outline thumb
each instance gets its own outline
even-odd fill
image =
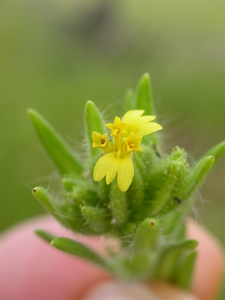
[[[81,300],[115,300],[113,299],[122,300],[177,300],[197,300],[196,297],[179,289],[174,287],[167,284],[153,284],[149,287],[143,284],[134,282],[131,283],[115,281],[106,281],[97,285],[89,291]]]

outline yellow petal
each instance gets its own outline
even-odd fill
[[[134,171],[132,159],[127,155],[120,159],[119,169],[118,167],[118,169],[117,182],[120,189],[120,190],[124,192],[127,191],[127,190],[131,184],[134,176]]]
[[[138,128],[139,129],[135,132],[136,136],[142,136],[150,134],[162,129],[162,126],[157,123],[153,122],[149,123],[144,124]]]
[[[111,167],[112,161],[114,161],[115,157],[115,152],[111,152],[111,153],[106,154],[99,158],[99,159],[96,164],[94,168],[93,177],[95,181],[100,181],[106,174]]]
[[[141,117],[141,116],[144,112],[144,110],[130,110],[126,113],[125,114],[122,119],[123,122],[134,122],[137,118]]]
[[[148,122],[153,121],[156,117],[157,116],[148,115],[146,116],[141,116],[139,120],[141,120],[139,121],[143,123],[144,122]]]
[[[114,179],[118,171],[119,165],[119,160],[118,158],[114,156],[115,157],[111,160],[111,164],[109,169],[107,173],[106,174],[106,182],[108,186]]]

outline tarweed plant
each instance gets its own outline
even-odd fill
[[[210,150],[196,163],[190,167],[185,150],[175,146],[169,154],[165,153],[160,142],[160,131],[163,127],[155,121],[155,115],[149,74],[144,74],[137,86],[135,91],[128,90],[121,105],[121,110],[111,123],[105,121],[101,113],[94,103],[90,101],[86,103],[84,115],[86,139],[85,146],[85,158],[80,156],[69,146],[49,123],[37,112],[32,109],[28,110],[29,117],[44,148],[54,163],[62,178],[62,185],[65,191],[63,200],[56,201],[47,190],[42,187],[36,187],[32,190],[34,196],[57,221],[74,232],[90,236],[98,236],[102,235],[115,239],[118,245],[117,249],[112,249],[108,246],[107,255],[100,254],[86,245],[74,240],[63,237],[56,237],[45,231],[37,228],[36,233],[55,248],[86,260],[99,266],[115,277],[128,280],[147,280],[168,281],[186,289],[190,287],[193,269],[197,255],[196,248],[198,241],[187,239],[186,234],[186,217],[193,207],[196,193],[208,173],[225,151],[225,142],[221,142]]]

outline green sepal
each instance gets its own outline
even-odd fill
[[[89,147],[89,152],[91,155],[95,155],[99,153],[100,151],[101,150],[97,148],[97,149],[92,147],[93,142],[92,139],[92,132],[95,131],[101,134],[105,133],[104,132],[104,125],[100,111],[98,109],[95,104],[91,101],[87,101],[85,108],[85,117],[86,131],[87,139]]]
[[[90,227],[90,228],[94,233],[98,234],[102,234],[106,232],[109,228],[109,220],[107,217],[107,211],[104,209],[103,209],[96,207],[87,206],[83,206],[81,209],[82,214],[84,218]]]
[[[146,252],[153,248],[156,248],[157,244],[158,244],[160,227],[159,221],[157,219],[149,218],[148,218],[141,223],[138,228],[137,231],[133,240],[134,250],[137,252]]]
[[[215,157],[215,161],[214,166],[217,163],[220,158],[224,155],[225,151],[225,141],[223,141],[219,143],[206,152],[206,155],[205,153],[204,157],[207,156],[213,156]]]
[[[48,232],[44,230],[38,229],[37,228],[34,232],[34,233],[45,241],[49,243],[51,243],[52,240],[56,238],[55,236]]]
[[[215,157],[213,156],[208,156],[201,159],[192,170],[190,175],[186,183],[186,187],[184,188],[186,197],[190,197],[203,182],[206,176],[214,165]]]
[[[73,240],[66,238],[62,237],[58,237],[51,241],[51,245],[55,248],[62,251],[75,256],[86,260],[95,264],[108,271],[109,271],[110,268],[106,261],[103,257],[93,250],[87,246],[83,244]]]
[[[28,109],[28,114],[34,127],[39,138],[43,146],[50,157],[58,169],[62,176],[63,175],[68,174],[76,176],[80,174],[83,170],[82,163],[81,165],[80,159],[75,156],[74,153],[70,147],[55,130],[39,113],[32,109]]]
[[[119,188],[117,184],[114,179],[112,185],[111,183],[110,194],[110,201],[109,206],[111,210],[113,218],[112,222],[119,226],[125,223],[128,217],[127,201],[126,197],[126,193],[122,192]]]

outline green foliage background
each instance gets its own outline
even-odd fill
[[[225,85],[225,55],[224,18],[225,2],[218,0],[212,2],[196,1],[181,2],[177,0],[165,1],[77,1],[11,1],[2,0],[0,4],[0,125],[0,231],[20,221],[45,212],[30,192],[35,185],[50,186],[54,192],[58,182],[54,167],[42,150],[26,114],[26,109],[32,107],[41,113],[71,144],[75,148],[82,150],[83,133],[83,112],[85,102],[90,99],[96,103],[111,120],[120,109],[120,102],[126,89],[134,86],[143,73],[150,71],[158,117],[157,122],[163,125],[163,142],[168,150],[176,144],[186,149],[190,154],[190,161],[194,161],[215,144],[224,139],[225,133]],[[225,244],[224,229],[225,193],[224,178],[225,162],[224,158],[207,179],[196,204],[197,210],[193,209],[193,216],[207,227]]]

